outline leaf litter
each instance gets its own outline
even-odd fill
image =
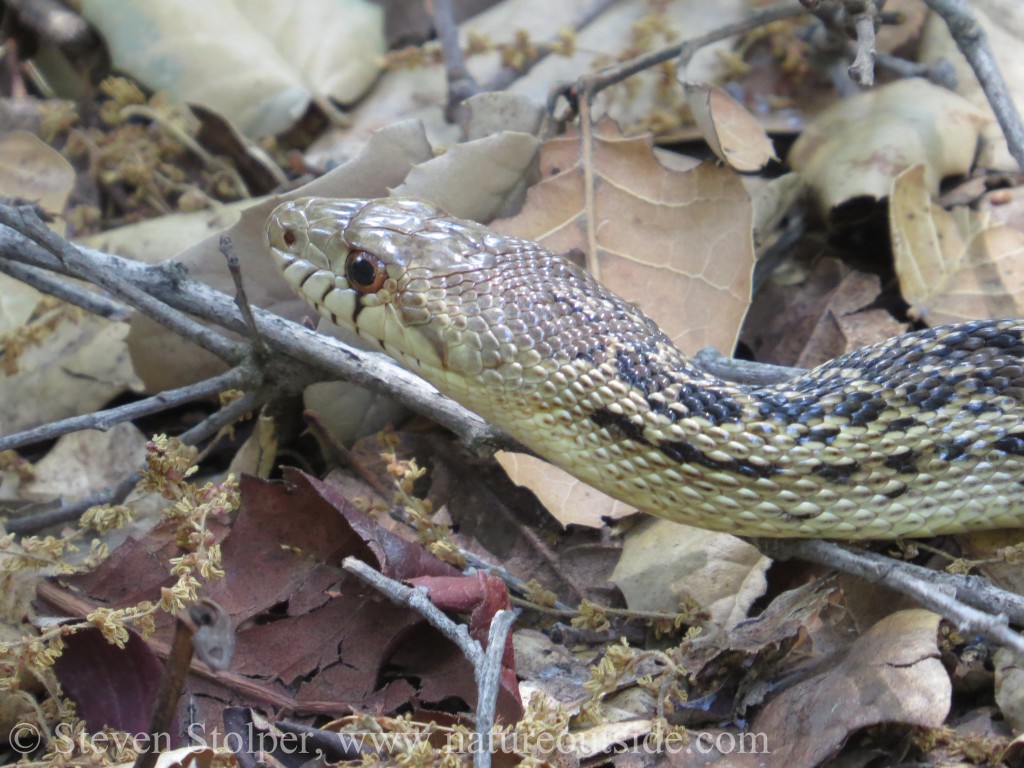
[[[550,585],[556,613],[575,624],[516,631],[516,659],[506,650],[500,705],[507,723],[520,715],[514,676],[518,672],[532,722],[555,725],[570,711],[576,731],[592,737],[590,756],[670,727],[713,727],[749,715],[778,748],[767,764],[813,764],[831,758],[869,725],[910,722],[937,734],[950,709],[949,676],[938,660],[957,641],[941,634],[935,615],[913,609],[878,618],[858,638],[838,587],[798,568],[774,566],[741,541],[653,522],[626,522],[602,533],[579,530],[622,513],[603,502],[562,490],[550,505],[567,532],[550,525],[539,507],[517,503],[516,490],[466,470],[466,457],[448,453],[413,432],[395,438],[432,463],[425,530],[440,530],[459,550],[496,561],[514,574]],[[239,627],[237,661],[228,675],[192,677],[197,713],[214,723],[228,704],[356,718],[336,723],[337,730],[366,727],[368,716],[416,703],[417,718],[443,718],[432,706],[465,711],[475,694],[464,659],[442,639],[426,631],[419,616],[395,607],[338,568],[350,553],[399,578],[423,580],[435,602],[465,617],[478,637],[508,595],[495,577],[460,575],[417,543],[389,533],[390,470],[368,469],[377,447],[367,442],[329,448],[363,468],[365,479],[323,482],[292,470],[278,484],[246,477],[236,519],[210,517],[206,544],[219,546],[225,575],[202,588],[227,608]],[[527,191],[523,212],[507,226],[544,239],[554,251],[588,253],[604,281],[633,301],[652,296],[648,309],[690,353],[707,344],[731,351],[748,303],[754,259],[751,207],[741,182],[730,170],[706,164],[682,171],[644,137],[625,137],[608,123],[597,123],[591,137],[567,135],[541,144],[539,184],[533,166],[538,141],[527,131],[484,131],[438,158],[422,127],[379,114],[384,129],[368,141],[357,130],[349,163],[294,194],[381,196],[394,190],[434,198],[461,215],[485,220],[515,210]],[[969,171],[966,153],[987,121],[945,96],[920,96],[931,122],[956,131],[952,143],[902,142],[919,148],[880,174],[871,156],[907,124],[906,109],[923,90],[881,98],[868,111],[872,130],[858,129],[837,155],[818,143],[802,180],[813,186],[821,215],[844,227],[843,203],[860,195],[889,200],[898,275],[901,255],[916,259],[917,280],[899,277],[904,299],[929,322],[993,311],[1018,287],[1012,264],[1018,230],[961,208],[942,212],[933,201],[941,177]],[[892,286],[826,256],[788,266],[750,312],[744,337],[761,358],[807,366],[904,329],[878,301]],[[66,616],[158,599],[173,579],[167,564],[181,553],[178,525],[167,524],[125,541],[92,572],[46,584],[39,593]],[[155,389],[210,374],[190,349],[168,354],[170,339],[135,319],[132,332],[149,343],[150,357],[133,348],[135,367]],[[258,254],[244,269],[258,301],[297,319],[305,314]],[[210,237],[190,252],[192,272],[228,288],[221,258]],[[257,252],[261,220],[282,197],[261,202],[230,231],[241,249]],[[91,686],[116,686],[119,674],[89,668],[88,635],[70,637],[85,653],[66,662]],[[273,430],[254,436],[238,465],[260,469],[282,435]],[[1013,669],[1001,662],[998,701],[1013,718]],[[602,609],[617,599],[608,579],[616,581],[634,622]],[[150,646],[166,653],[169,621],[159,613]],[[328,389],[314,403],[363,411]],[[139,704],[138,693],[126,691],[102,702],[117,707]],[[480,107],[479,124],[500,124],[497,104]],[[702,629],[679,638],[683,620],[706,615]],[[350,504],[358,494],[374,499],[374,518]],[[827,116],[803,137],[837,133]],[[536,585],[522,590],[540,605],[550,600]],[[132,634],[123,653],[116,665],[139,651]],[[540,490],[559,481],[541,474],[530,482]],[[535,518],[529,531],[517,517],[526,507]],[[31,383],[11,397],[31,403]],[[102,478],[101,460],[82,472]],[[597,608],[565,611],[586,598]],[[394,91],[408,93],[415,70]],[[753,761],[721,754],[719,764]],[[105,403],[122,383],[93,398]],[[777,588],[788,579],[806,582],[792,589]],[[939,248],[927,228],[944,233]],[[46,365],[28,356],[29,371]],[[869,180],[849,170],[866,166]]]

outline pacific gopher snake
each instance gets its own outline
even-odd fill
[[[851,539],[919,536],[1024,525],[1024,320],[977,321],[914,332],[845,355],[780,385],[750,388],[717,380],[696,366],[639,310],[602,287],[587,272],[532,242],[497,234],[476,223],[451,218],[429,204],[407,199],[355,200],[304,198],[277,207],[266,226],[269,249],[288,283],[322,315],[352,331],[533,450],[588,483],[647,512],[681,522],[742,535]]]

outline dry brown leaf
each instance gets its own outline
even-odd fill
[[[788,159],[790,164],[806,181],[823,216],[828,217],[835,207],[857,198],[882,199],[890,193],[893,177],[911,166],[923,163],[928,190],[937,194],[939,181],[946,176],[966,173],[972,165],[980,131],[991,119],[960,96],[920,78],[902,80],[862,93],[838,103],[821,114],[794,144]]]
[[[718,765],[740,766],[745,765],[774,766],[818,765],[837,753],[852,733],[860,729],[882,723],[901,723],[936,729],[944,722],[950,708],[952,689],[949,678],[940,660],[936,640],[940,616],[921,609],[910,609],[893,614],[880,621],[855,641],[839,663],[828,670],[788,689],[770,701],[757,717],[751,731],[766,734],[771,754],[732,755]]]
[[[571,134],[547,141],[541,149],[541,181],[529,190],[525,207],[518,216],[491,225],[497,231],[537,240],[557,254],[577,250],[587,255],[588,267],[612,290],[643,308],[685,352],[692,353],[707,345],[731,352],[749,302],[753,258],[751,203],[740,180],[732,170],[704,163],[683,171],[667,167],[653,151],[649,137],[624,138],[612,122],[603,120],[590,135]],[[529,482],[519,476],[520,462],[513,462],[506,453],[497,458],[515,482],[525,485],[541,497],[555,500],[547,508],[561,520],[571,499],[579,498],[583,505],[571,513],[573,522],[599,527],[603,518],[620,517],[623,505],[603,494],[599,494],[552,465],[531,463]]]
[[[948,212],[932,204],[924,167],[915,166],[899,174],[893,182],[889,213],[896,271],[904,298],[911,306],[909,314],[932,325],[982,318],[1019,316],[1024,298],[1024,233],[1003,225],[990,226],[988,216],[962,207]]]
[[[765,573],[771,562],[752,545],[732,535],[706,531],[659,519],[650,519],[627,533],[621,557],[611,578],[623,593],[629,608],[633,610],[676,613],[684,599],[691,598],[710,614],[713,622],[728,630],[746,618],[751,604],[763,594],[766,587]]]
[[[649,136],[624,138],[611,121],[602,121],[588,138],[570,134],[547,141],[541,149],[541,182],[529,190],[526,204],[519,216],[491,224],[494,230],[536,240],[557,254],[577,249],[587,255],[588,266],[612,291],[637,304],[650,315],[683,351],[692,354],[706,345],[731,352],[749,302],[753,258],[751,203],[737,174],[712,164],[701,164],[683,172],[668,168],[652,150]]]
[[[734,99],[721,87],[705,83],[684,83],[685,95],[696,123],[712,152],[731,167],[741,172],[750,172],[760,170],[771,160],[778,160],[771,140],[757,121],[744,106]]]
[[[821,308],[821,313],[795,364],[799,367],[809,368],[831,359],[885,339],[905,333],[908,329],[907,325],[899,323],[887,311],[878,309],[868,310],[863,309],[876,301],[881,291],[880,279],[875,275],[854,271],[846,275],[831,293]]]

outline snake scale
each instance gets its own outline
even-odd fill
[[[713,378],[693,363],[643,313],[599,284],[585,270],[529,241],[494,233],[480,224],[452,218],[425,202],[396,198],[373,200],[302,198],[277,207],[267,225],[268,248],[286,280],[317,312],[351,331],[535,451],[587,483],[646,512],[680,522],[740,535],[856,539],[922,536],[1024,525],[1024,320],[974,321],[914,332],[846,354],[779,385],[743,386]]]

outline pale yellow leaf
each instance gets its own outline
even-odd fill
[[[28,346],[18,360],[18,372],[12,375],[0,374],[0,403],[16,403],[18,407],[0,409],[0,434],[8,434],[59,419],[94,411],[128,389],[136,389],[140,385],[134,374],[124,341],[127,329],[124,323],[115,323],[90,315],[86,315],[76,322],[63,321],[38,343]]]
[[[1024,661],[1007,648],[998,648],[993,658],[995,690],[995,699],[1001,713],[1014,732],[1021,733],[1024,729]]]
[[[408,196],[430,201],[455,216],[481,221],[488,221],[510,209],[517,209],[525,193],[527,174],[535,159],[539,141],[529,133],[502,131],[478,139],[454,145],[443,154],[411,169],[402,183],[392,190],[396,196]]]
[[[1024,302],[1024,233],[1004,225],[989,225],[987,215],[961,207],[949,212],[932,203],[923,167],[915,166],[897,176],[893,184],[889,212],[896,273],[905,299],[911,306],[910,314],[933,325],[975,319],[1019,316]]]
[[[59,438],[53,448],[35,466],[35,478],[24,486],[24,498],[75,500],[114,486],[141,465],[145,459],[147,438],[133,424],[125,422],[114,426],[107,431],[87,430],[70,433]]]
[[[985,114],[960,96],[918,78],[903,80],[864,92],[835,104],[820,115],[795,143],[788,158],[790,165],[804,178],[822,215],[828,217],[836,207],[859,198],[882,199],[890,193],[893,178],[909,167],[923,164],[927,189],[936,195],[940,180],[947,176],[966,173],[973,163],[980,130],[991,120]]]
[[[152,89],[165,92],[175,104],[198,103],[220,114],[246,135],[258,137],[283,131],[303,114],[312,95],[351,103],[373,83],[379,72],[385,47],[382,9],[366,0],[244,0],[135,0],[130,3],[83,0],[82,12],[104,37],[116,67],[132,75]]]
[[[0,336],[17,329],[30,318],[42,296],[39,291],[4,274],[0,274]]]
[[[708,531],[660,519],[650,519],[630,531],[626,536],[622,555],[610,579],[623,593],[631,610],[676,613],[685,598],[690,598],[710,613],[713,623],[727,629],[746,619],[751,605],[764,593],[766,586],[765,574],[771,562],[750,544],[732,535]]]
[[[723,89],[712,84],[687,82],[683,84],[686,97],[695,121],[709,147],[716,156],[738,171],[745,172],[760,170],[771,160],[778,160],[772,141],[752,115]]]
[[[531,490],[551,514],[564,526],[572,524],[594,527],[601,527],[606,519],[616,519],[636,512],[633,507],[616,500],[580,481],[558,467],[528,454],[499,451],[494,457],[514,482]]]
[[[62,214],[67,198],[75,182],[75,171],[65,158],[34,135],[23,131],[15,131],[0,139],[0,196],[17,198],[36,203],[49,213]]]
[[[303,0],[297,3],[292,0],[235,0],[256,28],[270,39],[281,56],[295,68],[306,85],[315,95],[329,97],[343,104],[353,103],[373,84],[379,74],[387,47],[384,34],[384,10],[380,5],[366,0]]]
[[[275,419],[260,413],[255,420],[255,427],[231,460],[229,471],[237,476],[244,472],[259,477],[266,478],[275,467],[278,447],[278,433]]]

